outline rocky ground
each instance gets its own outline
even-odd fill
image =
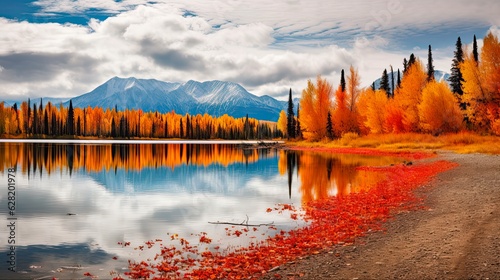
[[[319,254],[306,257],[291,263],[286,264],[267,274],[264,279],[448,279],[500,279],[500,156],[478,154],[460,155],[442,151],[438,158],[457,162],[460,166],[437,176],[430,184],[419,189],[417,194],[426,196],[425,203],[427,209],[399,214],[391,221],[385,224],[386,231],[373,233],[357,240],[355,244],[347,246],[338,246],[325,250]]]

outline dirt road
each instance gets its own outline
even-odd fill
[[[282,266],[277,270],[267,275],[266,279],[274,279],[277,273],[284,279],[500,279],[500,157],[480,154],[462,155],[445,152],[440,154],[438,158],[457,162],[460,166],[437,176],[430,184],[418,190],[418,194],[426,196],[425,203],[427,209],[400,214],[385,225],[387,231],[374,233],[357,240],[354,245],[333,247],[316,255],[310,256]]]

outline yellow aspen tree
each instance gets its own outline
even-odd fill
[[[489,122],[489,129],[494,133],[500,135],[500,44],[498,38],[490,32],[483,40],[483,46],[481,52],[481,60],[479,66],[484,77],[485,97],[486,116]]]
[[[421,61],[417,60],[408,68],[404,77],[403,78],[399,92],[395,97],[396,104],[398,105],[403,113],[403,117],[402,121],[404,126],[403,128],[405,132],[417,132],[419,129],[419,115],[417,106],[421,101],[422,95],[422,91],[426,84],[427,80],[427,75]]]
[[[464,61],[460,64],[460,68],[464,81],[462,84],[463,93],[461,101],[467,104],[466,111],[467,118],[475,130],[486,130],[488,126],[488,119],[486,115],[486,106],[483,105],[486,98],[486,91],[484,88],[483,76],[478,65],[471,54],[465,51],[464,57]]]
[[[438,82],[432,80],[424,87],[422,95],[422,101],[418,106],[420,122],[420,125],[423,131],[429,132],[434,134],[438,134],[448,132],[457,132],[461,127],[463,118],[459,107],[459,103],[449,87],[444,81]]]
[[[279,118],[277,123],[277,127],[282,133],[285,136],[287,132],[287,115],[285,111],[283,109],[280,113]]]

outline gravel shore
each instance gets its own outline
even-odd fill
[[[440,174],[427,185],[418,189],[418,195],[425,196],[426,209],[399,214],[392,220],[385,224],[386,231],[373,233],[358,239],[353,245],[332,247],[316,255],[308,256],[296,261],[282,266],[266,275],[263,279],[441,279],[500,279],[500,155],[470,154],[464,155],[447,152],[439,152],[439,156],[430,160],[443,159],[458,163],[458,167]]]

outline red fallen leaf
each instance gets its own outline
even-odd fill
[[[238,276],[244,278],[257,278],[275,267],[305,255],[314,254],[333,244],[352,244],[356,238],[370,231],[382,230],[381,224],[393,214],[403,211],[418,209],[421,205],[421,199],[417,199],[413,193],[414,189],[428,181],[430,177],[440,172],[455,167],[450,163],[442,161],[406,167],[399,166],[393,167],[374,168],[368,167],[370,172],[380,172],[386,177],[365,191],[348,195],[331,197],[310,202],[303,206],[305,214],[299,216],[309,222],[307,227],[299,228],[286,232],[282,231],[258,244],[253,243],[246,247],[235,248],[230,252],[222,253],[208,250],[201,252],[194,247],[187,245],[181,248],[171,247],[162,247],[158,258],[160,264],[149,266],[147,262],[135,263],[129,262],[129,271],[125,273],[132,278],[150,278],[152,273],[156,273],[162,279],[178,279],[182,278],[201,279],[234,279]],[[198,254],[197,258],[184,258],[186,252]],[[239,236],[242,232],[237,230],[233,233],[226,228],[226,233]],[[173,272],[172,266],[178,266],[183,274],[178,271]]]
[[[116,260],[119,258],[116,256],[115,256],[111,259]]]
[[[267,208],[266,212],[268,213],[273,211],[272,210],[271,208]]]
[[[297,214],[296,213],[292,213],[290,216],[293,220],[297,220],[298,218]]]
[[[93,276],[91,273],[87,272],[82,275],[86,276],[91,277]]]
[[[199,242],[201,243],[205,243],[210,244],[212,241],[213,240],[207,237],[205,236],[207,235],[202,235],[200,238]]]

